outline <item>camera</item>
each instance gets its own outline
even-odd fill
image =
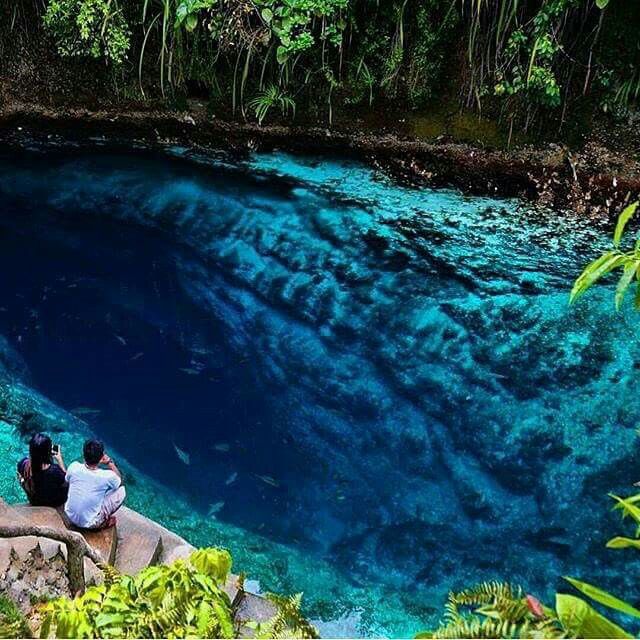
[[[54,444],[53,446],[52,444],[52,454],[54,455],[58,455],[60,451],[60,447],[58,444]]]

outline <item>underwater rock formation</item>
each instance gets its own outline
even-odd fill
[[[404,591],[407,608],[426,618],[449,588],[496,577],[509,578],[546,597],[566,572],[607,585],[626,556],[603,549],[607,537],[622,527],[608,511],[606,492],[632,484],[636,425],[640,408],[634,375],[640,352],[633,315],[614,316],[607,292],[596,292],[574,309],[566,306],[571,279],[603,243],[603,233],[571,218],[530,210],[514,201],[466,198],[456,193],[402,188],[353,162],[295,159],[274,153],[246,161],[137,153],[48,151],[0,157],[1,233],[5,274],[0,331],[9,342],[3,347],[3,401],[10,410],[22,380],[77,416],[158,481],[178,488],[201,512],[330,560],[358,584]],[[633,595],[634,586],[618,576],[614,591]],[[316,604],[329,595],[307,593]]]

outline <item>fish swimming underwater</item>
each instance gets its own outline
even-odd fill
[[[96,415],[101,413],[101,410],[87,407],[77,407],[70,410],[69,413],[78,416]]]
[[[263,482],[269,485],[275,487],[279,487],[280,485],[279,484],[273,477],[265,475],[254,474],[255,476]]]
[[[225,501],[221,501],[210,505],[209,508],[207,515],[210,517],[214,516],[223,509],[225,505]]]
[[[190,456],[188,453],[181,449],[174,443],[174,448],[180,460],[186,465],[190,465]]]
[[[121,336],[117,334],[113,334],[116,339],[124,346],[126,346],[127,343],[125,339]]]
[[[230,444],[223,442],[215,444],[213,448],[217,451],[222,452],[229,452],[230,448]]]
[[[180,368],[179,370],[189,375],[198,375],[202,372],[201,371],[193,368]]]
[[[230,474],[230,476],[226,479],[225,484],[225,485],[229,486],[230,485],[237,479],[238,475],[237,471]]]

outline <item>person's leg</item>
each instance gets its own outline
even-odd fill
[[[99,527],[109,526],[113,523],[112,518],[115,513],[122,505],[126,497],[126,491],[124,486],[120,486],[118,489],[106,495],[102,504]]]

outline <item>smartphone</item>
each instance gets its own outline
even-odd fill
[[[54,455],[58,455],[60,451],[60,447],[58,444],[54,444],[53,446],[52,444],[52,454]]]

